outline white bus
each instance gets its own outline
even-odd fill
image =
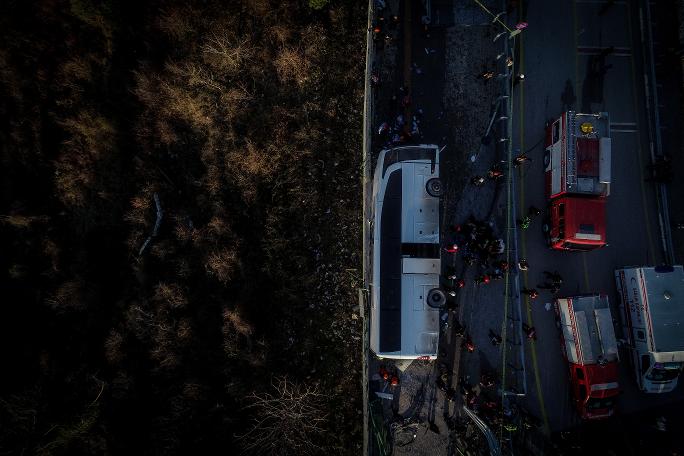
[[[446,303],[445,293],[440,289],[440,199],[444,190],[439,179],[439,149],[435,144],[399,147],[382,151],[379,156],[373,183],[374,225],[374,238],[372,270],[370,347],[378,357],[400,359],[436,359],[438,351],[439,327],[439,311]]]

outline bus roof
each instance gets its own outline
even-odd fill
[[[436,146],[423,145],[398,148],[381,151],[375,173],[373,190],[375,211],[371,321],[371,347],[378,356],[392,358],[416,358],[420,356],[436,356],[439,332],[439,311],[427,305],[427,294],[433,288],[439,288],[440,263],[439,228],[439,199],[428,194],[426,190],[426,184],[428,180],[439,176],[438,156],[439,152]]]

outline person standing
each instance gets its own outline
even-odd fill
[[[525,323],[522,323],[522,328],[526,335],[527,339],[537,340],[536,333],[536,329],[533,327],[531,327]]]
[[[500,335],[496,334],[492,329],[489,329],[489,334],[490,340],[493,346],[497,346],[501,344],[502,343],[502,339]]]
[[[551,280],[554,284],[555,283],[559,285],[562,284],[563,280],[561,275],[556,271],[552,272],[547,271],[543,271],[544,274],[547,280]]]
[[[526,288],[524,288],[521,290],[521,294],[525,294],[525,295],[529,296],[530,299],[536,299],[539,295],[538,291],[535,289],[534,288],[530,289]]]

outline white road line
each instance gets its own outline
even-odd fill
[[[576,0],[576,3],[597,4],[605,4],[607,0]],[[612,3],[615,5],[626,5],[626,2],[623,0],[617,0]]]
[[[577,54],[581,56],[585,56],[600,55],[600,52],[593,52],[577,51]],[[615,52],[611,54],[611,56],[616,57],[631,57],[631,53],[621,53]]]

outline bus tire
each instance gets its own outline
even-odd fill
[[[438,288],[434,288],[428,291],[427,298],[427,303],[429,307],[436,308],[440,309],[446,306],[446,295],[442,289]]]
[[[443,195],[444,189],[440,179],[438,178],[430,178],[426,183],[426,191],[430,196],[439,198]]]

